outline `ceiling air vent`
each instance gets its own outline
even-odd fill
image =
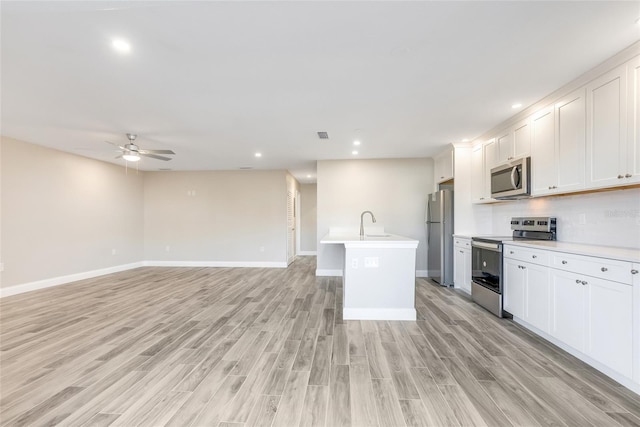
[[[318,132],[317,133],[319,138],[322,139],[329,139],[329,137],[328,132],[320,131]]]

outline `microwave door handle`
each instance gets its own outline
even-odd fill
[[[513,189],[518,189],[518,185],[520,180],[518,176],[518,184],[516,184],[516,179],[515,175],[518,173],[518,169],[517,167],[513,167],[511,173],[510,178]]]

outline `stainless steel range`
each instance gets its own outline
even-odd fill
[[[556,240],[556,217],[516,217],[511,219],[511,228],[513,232],[511,236],[480,236],[472,238],[472,300],[500,318],[503,316],[502,304],[503,284],[503,242],[518,240]]]

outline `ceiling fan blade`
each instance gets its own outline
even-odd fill
[[[126,150],[126,148],[122,146],[115,143],[108,141],[104,141],[107,143],[115,146],[122,150]]]
[[[160,160],[167,161],[171,160],[171,158],[167,157],[160,156],[152,154],[148,154],[140,152],[137,153],[141,156],[152,158]]]
[[[139,153],[144,154],[174,154],[176,153],[171,150],[154,150],[143,149],[139,150]]]

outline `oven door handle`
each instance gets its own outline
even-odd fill
[[[472,241],[472,247],[475,247],[489,250],[497,252],[502,252],[500,244],[489,243],[477,241]]]

